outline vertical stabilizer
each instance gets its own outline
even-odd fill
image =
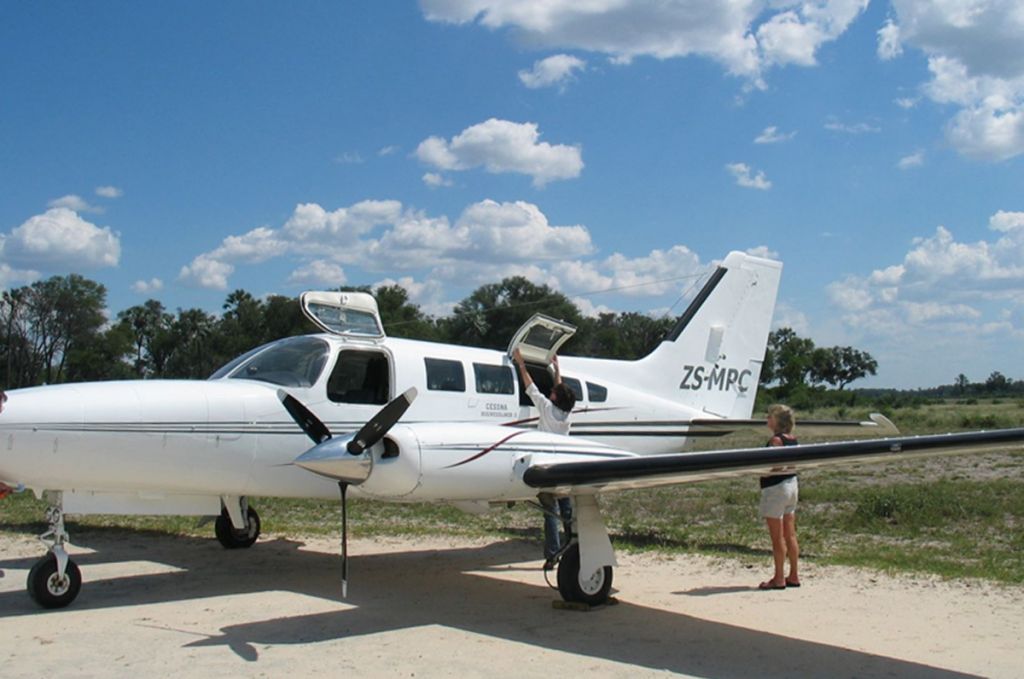
[[[651,354],[638,362],[636,380],[646,390],[715,416],[730,418],[749,418],[752,412],[775,304],[782,268],[782,263],[734,251],[726,257],[688,307],[671,333]]]

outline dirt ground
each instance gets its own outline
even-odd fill
[[[52,676],[101,677],[313,676],[354,672],[359,676],[416,677],[525,677],[572,676],[586,671],[609,677],[680,675],[703,677],[953,677],[958,676],[1021,677],[1024,665],[1024,588],[891,576],[851,569],[807,566],[801,588],[763,593],[752,587],[767,574],[724,559],[620,554],[615,574],[617,604],[585,612],[554,608],[557,593],[545,586],[536,544],[520,541],[417,540],[355,541],[351,546],[349,597],[341,599],[338,545],[332,541],[265,536],[250,550],[225,551],[213,540],[99,530],[72,548],[86,584],[74,605],[61,611],[38,610],[24,590],[27,572],[44,548],[32,537],[0,536],[0,671],[7,677]]]

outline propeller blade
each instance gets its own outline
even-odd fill
[[[287,411],[292,418],[314,443],[318,444],[332,437],[328,428],[321,420],[298,400],[283,390],[278,390],[278,396]]]
[[[353,455],[360,455],[365,450],[378,442],[402,416],[417,396],[416,387],[412,387],[394,399],[383,408],[360,429],[348,444],[347,451]]]

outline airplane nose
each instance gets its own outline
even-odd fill
[[[372,455],[369,448],[357,455],[352,454],[346,449],[352,437],[343,437],[330,439],[315,446],[294,460],[295,465],[319,475],[353,484],[359,484],[369,478],[373,465]]]

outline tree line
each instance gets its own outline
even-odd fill
[[[227,295],[218,316],[197,308],[168,310],[155,298],[118,312],[112,320],[105,317],[106,287],[76,274],[50,278],[4,292],[0,304],[0,386],[7,389],[64,382],[138,378],[205,378],[230,359],[254,347],[279,338],[317,331],[302,313],[296,298],[275,295],[260,299],[239,288]],[[387,335],[504,350],[516,329],[535,313],[543,313],[576,325],[579,330],[565,350],[569,354],[634,360],[647,354],[669,333],[677,320],[630,312],[585,316],[569,298],[545,285],[536,285],[520,275],[480,287],[456,305],[451,315],[440,318],[427,316],[400,285],[381,286],[374,290]],[[774,386],[774,396],[785,397],[803,389],[830,386],[841,391],[857,378],[876,374],[877,362],[867,353],[851,347],[817,347],[788,327],[771,332],[761,376],[762,386]],[[366,286],[338,289],[370,291]]]

